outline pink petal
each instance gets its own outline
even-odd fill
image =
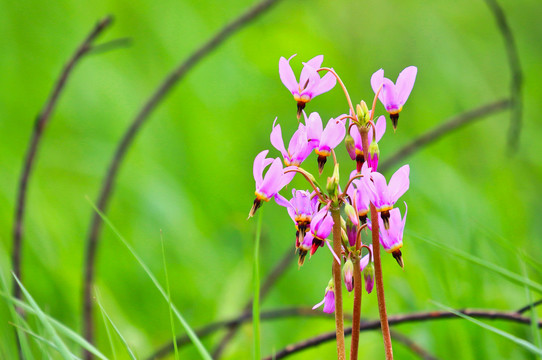
[[[308,141],[315,140],[319,142],[321,135],[323,131],[323,126],[322,121],[320,115],[316,112],[312,112],[309,116],[307,120],[306,119],[307,135]]]
[[[320,68],[323,61],[323,55],[319,55],[306,62],[306,64],[310,67],[304,66],[304,67],[301,72],[300,78],[300,82],[299,82],[301,86],[305,86],[304,85],[309,77],[310,73],[310,69],[309,68],[315,69],[316,70]]]
[[[392,203],[394,203],[408,190],[409,186],[409,173],[410,169],[408,164],[398,169],[394,174],[390,180],[389,185],[389,191]]]
[[[381,92],[379,98],[384,106],[385,106],[386,110],[397,110],[400,106],[397,101],[396,88],[392,81],[384,77],[383,84],[384,84]]]
[[[329,72],[323,76],[315,87],[312,91],[312,97],[315,97],[326,92],[330,90],[336,85],[337,81],[335,77],[332,73]]]
[[[344,121],[341,121],[331,118],[322,133],[319,146],[322,147],[328,147],[331,149],[335,148],[344,138],[346,134],[345,123]]]
[[[281,185],[283,174],[283,169],[282,162],[280,158],[276,158],[272,160],[272,163],[263,180],[260,187],[259,186],[259,191],[262,192],[268,196],[272,196],[276,193],[281,189]]]
[[[284,158],[288,158],[288,153],[285,148],[284,145],[280,124],[275,125],[277,119],[275,119],[270,137],[271,144],[278,150],[279,150]]]
[[[299,84],[303,94],[307,94],[312,99],[314,91],[320,82],[320,77],[317,71],[317,69],[305,63],[303,70],[306,70],[306,72],[308,79],[304,79],[304,81]]]
[[[263,180],[263,171],[267,165],[268,166],[273,160],[274,159],[267,159],[265,158],[269,151],[270,150],[263,150],[265,151],[260,152],[256,157],[253,164],[253,175],[256,182],[256,188],[258,188],[262,182]]]
[[[290,203],[286,198],[281,195],[277,193],[275,196],[275,200],[278,205],[285,207],[289,209],[289,208],[293,206]]]
[[[283,57],[280,58],[279,63],[279,72],[280,78],[283,84],[293,93],[299,93],[298,84],[293,71],[289,63],[289,61],[296,55],[292,55],[288,60]]]
[[[402,71],[399,75],[396,84],[397,100],[400,106],[404,105],[410,94],[413,88],[417,73],[417,68],[414,66],[409,66]]]
[[[384,116],[380,116],[377,120],[375,124],[376,132],[376,140],[378,143],[383,136],[386,130],[386,120]],[[372,142],[373,136],[373,130],[372,125],[368,133],[368,137],[370,142]]]
[[[375,93],[376,94],[381,85],[382,85],[384,77],[384,70],[382,69],[380,69],[374,73],[371,78],[371,84],[372,88]],[[379,97],[381,100],[382,101],[383,100]]]
[[[378,207],[384,204],[389,204],[390,198],[388,188],[385,177],[381,174],[377,172],[373,172],[372,175],[374,187],[378,201],[374,205]],[[372,196],[371,197],[371,201],[373,201]]]

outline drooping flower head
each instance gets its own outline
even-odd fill
[[[310,226],[310,231],[314,238],[311,250],[311,254],[312,256],[319,246],[323,246],[324,241],[330,234],[332,230],[333,226],[333,220],[328,207],[326,206],[314,215],[311,221]]]
[[[254,161],[253,170],[253,174],[256,184],[256,190],[255,192],[256,198],[249,214],[249,218],[253,216],[256,211],[261,205],[262,200],[267,202],[272,198],[289,182],[288,178],[284,175],[282,163],[280,158],[268,159],[266,157],[268,150],[264,150],[257,155]],[[263,173],[265,168],[270,165],[271,165],[266,173],[264,178]]]
[[[380,231],[380,240],[383,247],[387,252],[392,254],[400,266],[404,268],[404,263],[402,259],[401,247],[403,246],[403,234],[406,221],[407,211],[407,206],[405,202],[405,214],[402,220],[399,208],[395,208],[390,211],[389,225],[389,229],[385,229],[382,218],[379,218]]]
[[[286,151],[284,144],[280,124],[276,124],[276,118],[275,120],[270,137],[271,143],[275,148],[281,152],[286,166],[300,166],[303,161],[309,156],[312,151],[312,147],[307,138],[306,126],[300,123],[297,130],[293,135],[289,143],[288,149]]]
[[[394,130],[397,128],[399,114],[408,98],[412,90],[416,78],[417,70],[416,66],[409,66],[400,73],[395,84],[389,79],[384,77],[384,70],[380,69],[373,74],[371,78],[371,85],[375,94],[382,85],[382,89],[379,95],[380,100],[389,114],[392,121]]]
[[[345,124],[345,120],[339,120],[331,118],[324,129],[320,115],[314,111],[306,120],[307,128],[307,135],[308,139],[313,145],[318,156],[319,173],[322,173],[324,165],[327,159],[327,157],[331,155],[331,150],[341,143],[344,138],[346,133]]]
[[[293,221],[299,234],[298,237],[297,242],[302,241],[305,236],[306,231],[309,227],[313,216],[317,211],[318,202],[318,198],[315,194],[305,190],[299,190],[293,189],[292,192],[293,198],[289,201],[279,194],[278,193],[275,197],[276,202],[280,205],[286,207],[289,215]],[[296,247],[299,247],[299,243],[296,243]]]
[[[352,160],[356,160],[357,166],[357,170],[361,172],[361,167],[366,160],[363,152],[361,136],[357,127],[358,126],[350,126],[350,135],[354,141],[354,148],[350,149],[349,154]],[[376,133],[373,137],[373,129],[371,125],[368,133],[369,147],[374,141],[378,142],[383,136],[386,130],[386,121],[384,116],[380,116],[375,123]],[[350,121],[350,125],[353,123]]]
[[[367,163],[364,163],[361,169],[362,178],[354,179],[350,186],[347,190],[347,194],[351,205],[355,208],[358,214],[359,220],[361,224],[365,224],[367,220],[367,215],[370,209],[370,202],[371,200],[365,178],[370,178],[371,172],[368,167]],[[359,175],[358,172],[354,170],[349,177],[352,178],[357,175]]]
[[[334,284],[333,279],[331,279],[325,291],[325,295],[323,300],[312,308],[313,310],[319,307],[323,304],[324,306],[323,311],[330,314],[334,312],[335,310],[335,305]]]
[[[404,165],[395,172],[388,185],[384,176],[377,172],[372,172],[370,177],[365,177],[363,178],[367,187],[370,200],[375,206],[377,211],[380,212],[386,229],[389,229],[389,223],[390,211],[396,202],[406,191],[409,187],[409,165]]]
[[[298,265],[301,266],[303,265],[307,254],[311,250],[313,245],[314,239],[313,235],[309,232],[304,237],[304,238],[299,241],[299,244],[296,250],[298,255]],[[311,251],[311,255],[311,257],[313,253]]]
[[[296,55],[293,55],[288,59],[281,57],[279,61],[279,72],[280,78],[283,83],[293,95],[294,99],[297,103],[297,118],[299,119],[306,104],[313,98],[332,89],[336,83],[336,79],[333,74],[327,73],[321,78],[317,71],[320,68],[323,61],[323,55],[319,55],[305,63],[300,75],[299,82],[298,82],[289,62]]]

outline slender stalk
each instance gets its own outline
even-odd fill
[[[338,360],[345,360],[344,323],[342,293],[342,283],[341,264],[333,259],[332,263],[333,277],[335,285],[335,311],[336,333]],[[331,208],[332,217],[334,222],[333,229],[333,249],[336,254],[341,254],[341,229],[340,208],[336,207]]]
[[[259,251],[261,234],[262,216],[262,209],[260,209],[256,232],[254,252],[254,291],[252,308],[253,318],[253,334],[254,338],[253,359],[260,359],[261,348],[260,347],[260,312],[259,308],[260,290],[259,263]]]
[[[387,316],[385,301],[382,268],[380,256],[379,229],[378,214],[373,203],[370,203],[370,210],[372,229],[373,256],[375,269],[375,282],[377,293],[378,306],[386,357],[387,360],[393,359],[393,354],[391,338]],[[362,146],[364,154],[368,154],[368,131],[361,131],[360,133],[362,140]]]
[[[360,325],[361,315],[362,291],[362,285],[363,287],[360,265],[360,256],[355,257],[354,266],[354,293],[353,316],[352,329],[359,329]],[[359,340],[360,332],[353,330],[351,339],[350,360],[358,360],[358,354]],[[356,246],[360,242],[358,237]]]

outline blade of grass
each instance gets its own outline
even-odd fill
[[[35,311],[36,316],[37,316],[49,334],[52,338],[53,343],[58,347],[58,351],[64,359],[72,360],[73,355],[70,351],[66,345],[59,336],[54,328],[45,314],[41,309],[33,298],[14,273],[12,272],[13,276],[30,305]]]
[[[134,257],[162,295],[167,302],[168,298],[167,294],[157,280],[157,279],[147,266],[136,253],[130,245],[110,221],[95,205],[87,196],[87,200],[101,218],[109,227]],[[177,309],[174,304],[171,304],[171,308],[182,325],[202,358],[206,360],[212,360],[212,358],[201,342],[200,340],[188,323]]]
[[[160,231],[160,235],[162,250],[162,255],[166,284],[167,295],[168,299],[169,313],[171,327],[173,344],[174,346],[174,359],[179,360],[178,348],[177,347],[176,334],[173,315],[171,297],[169,280],[166,261],[164,244],[162,231]]]
[[[258,219],[255,239],[254,252],[254,269],[253,271],[254,283],[253,308],[252,306],[253,314],[253,328],[254,340],[253,359],[258,360],[261,358],[260,329],[260,312],[259,308],[260,290],[260,286],[259,253],[263,212],[261,207]]]
[[[429,300],[434,304],[439,307],[454,314],[459,317],[463,318],[483,328],[501,336],[508,339],[517,344],[523,347],[534,354],[542,355],[542,349],[538,348],[531,343],[523,339],[517,337],[504,331],[489,325],[476,319],[466,315],[459,312],[454,309],[432,300]]]
[[[124,345],[129,355],[132,360],[137,360],[128,343],[112,320],[107,313],[100,301],[98,292],[97,292],[95,288],[96,301],[102,313],[102,314],[108,321],[120,339]]]
[[[439,243],[409,232],[408,234],[434,246],[445,250],[454,255],[498,273],[509,280],[515,283],[526,286],[542,294],[542,284],[533,281],[499,266],[496,265],[488,261],[477,257],[458,249]]]
[[[108,358],[104,355],[97,349],[89,343],[82,337],[71,329],[66,326],[50,316],[44,313],[46,317],[50,322],[59,332],[73,341],[99,358],[103,360],[108,360]],[[8,293],[1,291],[0,296],[4,297],[8,301],[16,306],[21,308],[25,311],[29,313],[37,315],[36,310],[22,301],[15,298]]]
[[[104,324],[104,325],[108,339],[113,356],[114,359],[117,359],[116,349],[114,343],[111,333],[110,329],[110,325],[107,320],[104,312],[100,312],[102,313],[102,317]],[[95,291],[97,292],[97,288]]]
[[[533,300],[530,289],[525,285],[525,289],[527,301],[528,304],[531,304],[530,314],[531,322],[530,326],[533,338],[533,341],[539,349],[542,349],[542,340],[540,335],[540,331],[537,326],[538,322],[537,314],[536,310],[533,305]],[[519,258],[522,267],[523,273],[525,278],[528,278],[528,272],[524,262],[523,263],[522,259],[520,255]],[[542,360],[542,354],[537,357]]]
[[[9,323],[13,326],[19,330],[29,335],[35,339],[41,344],[44,344],[59,352],[60,352],[60,350],[56,344],[40,335],[27,328],[25,328],[14,323]],[[51,358],[48,353],[44,350],[43,352],[45,357],[44,358],[44,359]],[[73,354],[72,355],[72,359],[80,360],[80,358]]]

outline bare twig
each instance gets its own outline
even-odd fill
[[[519,138],[521,129],[523,104],[522,95],[522,86],[523,78],[517,46],[511,29],[507,21],[505,13],[502,8],[496,0],[484,0],[495,17],[496,22],[505,44],[511,74],[510,87],[510,96],[512,109],[508,135],[508,143],[510,150],[517,151],[519,144]]]
[[[425,349],[408,337],[403,334],[396,331],[392,330],[391,335],[393,339],[409,348],[414,354],[418,355],[419,358],[425,360],[439,360]]]
[[[34,126],[30,141],[27,148],[22,170],[19,180],[13,234],[12,264],[15,277],[21,279],[21,266],[23,231],[23,224],[25,212],[27,191],[29,179],[35,162],[36,156],[45,128],[49,121],[68,79],[79,60],[92,49],[92,42],[112,23],[112,16],[108,16],[99,21],[78,47],[66,64],[64,66],[47,100],[42,109],[35,119]],[[14,283],[14,295],[16,299],[21,299],[21,289],[15,281]]]
[[[273,269],[266,279],[260,290],[260,297],[262,302],[272,287],[278,279],[288,268],[288,267],[295,257],[295,253],[290,249],[288,249],[281,260]],[[218,360],[221,356],[229,342],[230,342],[237,332],[241,324],[240,321],[236,323],[233,323],[228,326],[228,330],[214,350],[212,355],[213,359]],[[252,297],[244,307],[240,316],[244,316],[249,315],[252,307]]]
[[[521,314],[522,314],[530,310],[532,309],[530,308],[534,308],[542,304],[542,299],[536,301],[531,304],[528,304],[521,308],[516,311],[516,313]]]
[[[440,138],[461,127],[492,114],[499,112],[508,108],[511,106],[511,100],[507,99],[504,99],[499,101],[484,105],[457,115],[451,118],[435,128],[421,135],[408,144],[399,149],[396,153],[392,155],[388,158],[379,166],[381,171],[385,171],[392,165],[402,160],[423,147],[440,139]]]
[[[237,18],[225,26],[214,36],[194,52],[167,76],[142,107],[121,139],[109,166],[96,202],[99,211],[106,212],[107,207],[119,167],[127,151],[141,127],[150,115],[184,75],[198,63],[203,58],[214,50],[236,31],[256,18],[279,0],[264,0],[259,2]],[[89,342],[93,342],[92,305],[92,285],[94,281],[94,266],[99,235],[101,230],[102,220],[97,212],[92,212],[92,219],[86,244],[85,263],[83,278],[83,317],[82,322],[84,330],[84,336]],[[91,358],[91,354],[87,352],[86,359]]]
[[[303,350],[309,348],[331,341],[335,340],[335,331],[325,333],[298,343],[289,345],[272,356],[265,358],[267,360],[284,358],[288,356]],[[531,324],[531,319],[522,316],[514,312],[505,312],[493,310],[472,310],[467,309],[458,311],[466,315],[476,318],[481,318],[493,320],[497,319],[526,324]],[[389,316],[388,319],[390,325],[397,325],[402,323],[427,321],[450,318],[456,318],[455,314],[445,311],[432,311],[427,312],[407,314],[403,315]],[[361,322],[360,331],[374,330],[380,328],[380,320]],[[350,335],[352,331],[351,326],[345,330],[345,335]],[[542,322],[539,322],[537,327],[542,328]]]

